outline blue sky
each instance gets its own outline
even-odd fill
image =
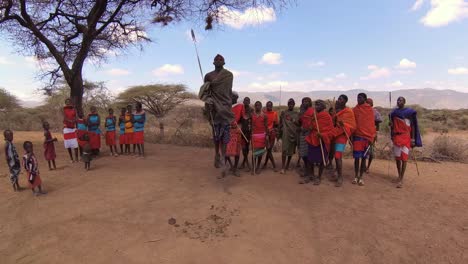
[[[98,65],[88,62],[84,71],[84,78],[93,81],[105,81],[109,89],[115,94],[132,85],[156,83],[184,83],[193,91],[197,91],[201,82],[193,44],[189,36],[189,29],[193,27],[199,40],[198,46],[204,73],[213,69],[212,60],[218,52],[226,58],[226,68],[235,73],[234,89],[240,91],[270,91],[280,89],[294,91],[365,89],[370,90],[387,90],[421,88],[452,89],[468,93],[468,2],[463,0],[406,0],[304,1],[298,0],[296,5],[276,12],[263,7],[255,16],[249,15],[254,10],[249,10],[242,14],[229,12],[222,25],[211,31],[204,31],[201,23],[181,23],[163,27],[150,25],[146,32],[154,42],[144,45],[143,51],[133,48],[110,55],[107,61]],[[16,54],[13,45],[5,40],[0,40],[0,85],[23,100],[41,100],[41,94],[37,90],[41,84],[37,81],[38,65],[34,58]]]

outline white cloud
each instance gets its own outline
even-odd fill
[[[316,61],[318,62],[313,62],[308,64],[307,66],[312,67],[322,67],[326,65],[327,64],[323,61]]]
[[[0,65],[10,65],[14,64],[14,63],[10,61],[5,57],[1,57],[0,55]]]
[[[325,83],[329,83],[334,82],[334,79],[332,78],[326,78],[323,80]]]
[[[117,68],[113,68],[111,69],[106,71],[107,74],[114,76],[125,76],[130,74],[130,71],[122,69]]]
[[[337,79],[342,79],[347,78],[347,75],[344,73],[340,73],[335,76]]]
[[[228,69],[233,73],[234,77],[244,76],[242,77],[252,76],[253,73],[248,71],[241,71],[233,69]]]
[[[405,58],[404,58],[398,63],[400,64],[396,66],[396,68],[401,69],[412,69],[416,68],[417,64],[416,63]]]
[[[413,5],[411,9],[413,11],[419,10],[423,4],[424,2],[424,0],[416,0],[416,1]]]
[[[225,5],[219,8],[220,14],[220,22],[233,28],[237,29],[241,29],[247,26],[255,26],[267,23],[276,21],[276,14],[273,8],[269,8],[264,6],[260,6],[255,8],[248,8],[242,12],[228,9]]]
[[[155,69],[152,71],[153,75],[160,77],[171,75],[183,74],[184,72],[184,70],[182,66],[180,65],[164,64],[164,65],[160,67]]]
[[[403,86],[403,83],[400,81],[396,81],[392,83],[389,85],[392,87],[399,87]]]
[[[259,62],[261,64],[269,64],[274,65],[281,64],[282,62],[281,57],[282,57],[280,53],[277,53],[269,52],[264,54]]]
[[[384,68],[381,68],[375,65],[370,65],[366,68],[371,71],[369,74],[369,75],[359,78],[362,80],[369,80],[383,78],[389,77],[391,75],[391,71],[387,68],[383,67]]]
[[[294,81],[274,80],[276,81],[262,82],[253,82],[243,87],[239,87],[239,91],[257,92],[261,92],[278,91],[281,85],[282,91],[301,91],[326,90],[340,90],[344,88],[343,86],[337,86],[332,83],[326,83],[322,81],[318,80],[306,80]]]
[[[463,67],[459,67],[457,68],[449,69],[448,72],[449,74],[454,75],[468,75],[468,68]]]
[[[468,3],[463,0],[430,0],[431,8],[428,12],[420,21],[422,23],[426,26],[431,27],[440,27],[448,25],[450,23],[458,21],[468,17]],[[419,8],[422,3],[418,5],[419,0],[413,5]]]

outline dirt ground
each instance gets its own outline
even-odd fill
[[[212,150],[164,145],[146,145],[148,156],[144,159],[130,156],[110,157],[105,151],[102,157],[92,161],[92,171],[85,172],[83,163],[70,164],[60,141],[56,146],[58,153],[57,170],[49,172],[43,157],[41,144],[35,144],[36,154],[40,160],[41,175],[47,195],[34,198],[29,189],[18,193],[13,192],[6,174],[3,152],[1,154],[0,201],[0,263],[246,263],[468,263],[468,165],[456,163],[418,163],[421,175],[417,176],[414,163],[409,165],[404,189],[396,189],[391,181],[396,172],[393,162],[379,160],[374,163],[363,187],[352,186],[352,160],[345,160],[345,185],[339,189],[326,180],[319,186],[297,184],[298,175],[290,170],[285,176],[269,170],[255,176],[243,172],[241,178],[229,177],[222,180],[215,179],[219,172],[212,165]],[[26,139],[41,140],[40,133],[16,133],[15,142],[21,155],[20,142]],[[20,185],[26,186],[25,174],[20,175]]]

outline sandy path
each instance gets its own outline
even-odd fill
[[[0,235],[0,263],[422,263],[468,263],[468,165],[453,163],[436,164],[420,163],[421,176],[415,175],[414,165],[410,164],[405,187],[398,191],[390,181],[387,161],[376,161],[364,187],[351,186],[351,169],[346,172],[347,179],[343,188],[336,188],[326,180],[321,186],[298,185],[296,173],[290,172],[284,175],[267,171],[256,177],[244,172],[243,177],[216,180],[217,170],[212,167],[211,150],[163,145],[147,145],[148,158],[142,159],[131,157],[102,157],[92,162],[92,171],[85,172],[82,164],[69,164],[64,159],[64,153],[59,142],[58,171],[48,172],[43,161],[41,165],[44,185],[50,194],[42,197],[33,197],[29,190],[14,194],[5,175],[0,176]],[[176,218],[178,227],[167,224],[170,217]],[[351,160],[346,160],[345,168],[352,168]],[[42,149],[37,149],[37,155],[42,159]],[[393,162],[390,167],[390,174],[395,172]],[[23,173],[20,184],[26,186]],[[2,174],[6,170],[2,162]]]

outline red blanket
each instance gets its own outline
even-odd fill
[[[267,126],[269,130],[272,130],[275,124],[278,124],[278,116],[277,112],[273,111],[265,111],[266,117],[267,115],[268,121]]]
[[[375,124],[374,119],[374,110],[369,104],[365,103],[361,105],[357,104],[353,109],[355,117],[356,123],[356,129],[354,135],[361,137],[373,142],[376,132]]]
[[[76,110],[72,107],[74,106],[65,106],[64,109],[64,119],[63,124],[64,122],[64,127],[71,128],[75,128],[76,124]]]
[[[347,107],[346,108],[336,113],[335,118],[336,116],[336,127],[329,133],[330,137],[335,138],[343,134],[348,134],[346,135],[351,136],[354,131],[356,127],[356,123],[354,114],[353,110]],[[343,124],[343,127],[340,126],[340,120]]]
[[[316,113],[317,121],[316,123],[315,118],[315,116],[311,124],[312,129],[311,133],[305,138],[309,145],[318,146],[320,145],[320,143],[317,135],[319,130],[321,135],[322,133],[323,142],[328,151],[331,139],[327,136],[334,128],[332,119],[329,113],[325,111],[323,111]],[[317,126],[317,122],[318,124],[318,129]]]

